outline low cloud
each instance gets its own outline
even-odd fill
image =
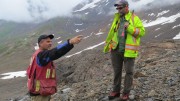
[[[29,22],[42,20],[46,20],[54,17],[67,15],[71,15],[72,8],[76,6],[76,5],[82,1],[83,0],[0,0],[0,19],[3,20],[19,22]]]
[[[0,20],[12,21],[17,22],[33,22],[42,21],[50,19],[54,17],[63,16],[71,16],[72,9],[78,4],[83,1],[85,2],[87,0],[0,0]],[[130,7],[131,10],[140,11],[146,9],[150,9],[154,7],[159,7],[164,6],[171,5],[175,3],[180,2],[180,0],[128,0]],[[114,1],[109,0],[109,2],[114,2],[118,0],[112,0]],[[116,11],[115,10],[113,6],[112,12]]]

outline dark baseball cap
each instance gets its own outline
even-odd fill
[[[52,39],[54,38],[54,35],[52,34],[48,35],[42,35],[38,38],[38,42],[39,44],[41,40],[49,38]]]
[[[124,7],[129,6],[129,3],[125,0],[120,0],[114,4],[115,8],[116,6],[120,6]]]

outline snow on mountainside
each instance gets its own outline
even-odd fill
[[[152,22],[146,23],[144,20],[144,26],[147,27],[154,26],[159,24],[163,25],[168,23],[172,23],[176,21],[176,18],[177,20],[180,16],[180,13],[178,13],[178,14],[170,16],[171,17],[161,17],[156,19],[155,21],[150,21]],[[158,17],[160,13],[162,16],[164,14],[161,13],[160,12],[157,16]],[[164,12],[164,11],[163,10],[163,12]],[[147,20],[146,19],[146,21],[147,21]]]
[[[102,0],[94,0],[94,1],[90,3],[85,5],[85,6],[78,10],[77,10],[73,12],[77,12],[85,10],[89,8],[93,8],[97,6],[96,3],[100,2]]]
[[[172,39],[180,32],[178,29],[180,22],[180,10],[179,6],[180,2],[177,1],[176,3],[172,1],[173,2],[168,5],[166,4],[165,6],[159,5],[161,6],[157,7],[152,6],[155,5],[155,1],[153,0],[149,0],[146,2],[141,3],[141,5],[138,4],[140,6],[147,6],[139,10],[140,7],[131,7],[132,4],[137,4],[136,1],[133,2],[132,0],[130,3],[130,8],[135,10],[135,12],[142,20],[146,28],[147,34],[145,38],[143,38],[147,41],[152,41],[168,39]],[[86,16],[88,20],[95,19],[96,19],[96,22],[94,22],[95,24],[100,20],[102,19],[108,21],[108,24],[111,25],[112,17],[112,12],[116,12],[115,8],[113,8],[113,6],[114,2],[110,2],[109,0],[104,0],[98,1],[100,0],[95,0],[91,2],[86,4],[86,3],[82,6],[78,8],[77,6],[75,10],[74,11],[74,15],[78,14],[82,16]],[[140,0],[137,2],[141,2]],[[101,10],[98,9],[102,8],[101,9]],[[169,29],[168,30],[168,31],[165,30]]]

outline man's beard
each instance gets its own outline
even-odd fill
[[[119,13],[121,17],[124,16],[125,16],[125,12],[119,12]]]

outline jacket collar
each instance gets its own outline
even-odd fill
[[[128,20],[131,18],[132,12],[130,11],[125,15],[125,19]],[[115,13],[116,18],[119,18],[120,16],[120,14],[119,13]]]

